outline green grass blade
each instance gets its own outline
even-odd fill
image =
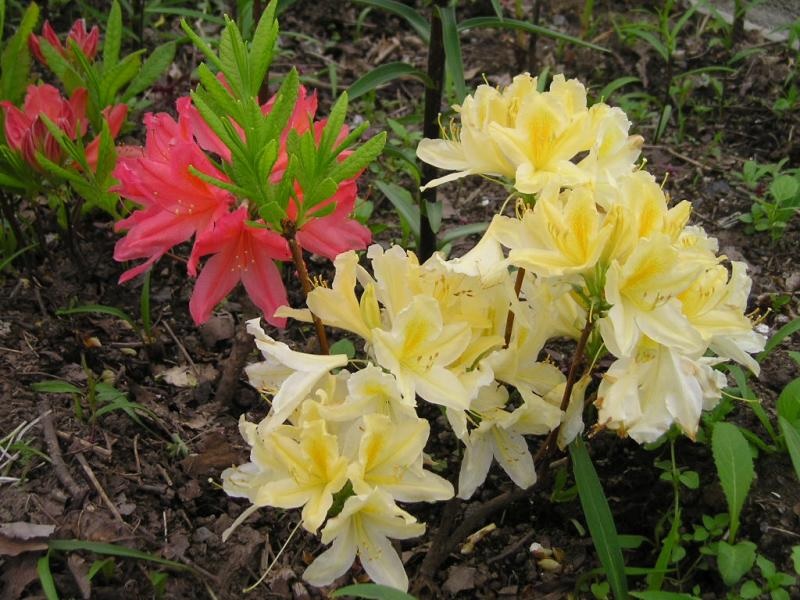
[[[446,69],[447,73],[454,85],[457,103],[461,103],[466,95],[466,87],[461,48],[459,30],[457,26],[455,11],[455,6],[451,6],[438,8],[442,23],[442,32],[445,55]]]
[[[12,263],[14,259],[23,254],[29,250],[37,246],[37,243],[32,243],[18,250],[6,258],[0,261],[0,272],[1,272]]]
[[[398,61],[381,65],[370,71],[351,84],[347,91],[349,99],[352,100],[361,96],[392,80],[404,77],[411,77],[422,81],[425,85],[430,87],[433,83],[425,72],[406,63]]]
[[[628,599],[628,593],[624,562],[612,514],[600,482],[582,438],[578,437],[569,445],[575,479],[581,504],[594,545],[607,576],[613,594],[619,600]]]
[[[96,542],[73,539],[56,539],[47,541],[49,549],[54,550],[68,552],[77,551],[86,551],[102,555],[116,556],[130,559],[147,561],[158,564],[177,570],[195,572],[192,568],[187,565],[134,549],[109,543]]]
[[[37,561],[37,573],[45,595],[48,600],[59,600],[59,596],[56,588],[54,579],[51,572],[49,563],[50,553],[48,552]]]
[[[82,392],[79,388],[65,381],[55,380],[50,380],[46,381],[42,381],[31,384],[31,390],[41,393],[58,393],[81,394]]]
[[[420,219],[419,208],[413,198],[409,191],[394,184],[381,181],[377,181],[376,185],[392,204],[400,217],[406,222],[416,239],[419,239],[419,225]]]
[[[610,97],[618,90],[626,85],[633,83],[640,82],[640,78],[629,76],[623,76],[625,77],[620,77],[612,81],[602,88],[598,94],[598,98],[603,102],[607,102]]]
[[[754,470],[753,461],[748,442],[737,427],[731,423],[722,422],[715,424],[712,435],[712,452],[720,481],[727,500],[730,516],[730,544],[734,543],[739,524],[739,517],[754,476]]]
[[[800,317],[798,317],[788,323],[779,329],[767,342],[763,351],[756,356],[757,361],[760,363],[780,344],[788,337],[800,330]]]
[[[449,229],[443,233],[439,241],[441,246],[467,236],[475,234],[481,234],[488,228],[489,224],[488,222],[483,222],[479,223],[473,223]]]
[[[136,322],[129,314],[115,307],[97,304],[90,304],[70,308],[60,309],[56,311],[56,316],[63,316],[77,314],[88,314],[97,313],[111,315],[129,323],[132,327],[136,328]]]
[[[427,44],[430,40],[430,26],[426,18],[409,6],[400,2],[393,0],[355,0],[356,3],[378,8],[394,14],[406,20],[409,24]]]
[[[523,21],[509,18],[485,17],[475,17],[463,21],[458,24],[459,31],[464,31],[475,28],[500,28],[521,30],[539,35],[556,39],[602,52],[609,52],[609,50],[601,46],[582,40],[578,38]]]

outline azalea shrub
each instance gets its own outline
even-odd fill
[[[541,450],[563,449],[584,432],[611,431],[642,444],[655,441],[674,428],[694,440],[702,412],[717,405],[727,380],[717,366],[732,360],[758,373],[758,364],[750,355],[763,349],[765,340],[745,313],[750,284],[744,264],[719,256],[717,241],[690,222],[691,201],[673,202],[639,159],[643,138],[629,134],[630,123],[623,111],[601,102],[587,107],[586,90],[580,82],[557,74],[547,90],[540,90],[537,78],[522,73],[503,89],[483,84],[459,106],[447,138],[422,140],[417,151],[420,159],[453,172],[426,185],[440,185],[467,175],[484,175],[507,187],[512,215],[497,214],[479,242],[463,256],[447,259],[437,254],[421,265],[414,254],[399,247],[369,246],[365,268],[353,250],[337,255],[333,282],[308,293],[307,309],[279,308],[274,317],[311,321],[313,316],[345,335],[363,339],[364,360],[349,361],[346,355],[316,356],[299,353],[268,336],[255,319],[248,325],[265,360],[247,367],[249,380],[271,404],[268,415],[257,424],[241,419],[240,430],[251,449],[250,462],[223,472],[224,491],[252,502],[235,525],[259,507],[300,508],[302,526],[330,546],[309,565],[303,577],[313,585],[328,585],[347,572],[356,556],[374,582],[406,590],[409,578],[391,541],[420,536],[425,526],[403,507],[408,503],[472,497],[495,461],[518,487],[527,488],[537,481],[537,461],[529,447],[539,437]],[[439,406],[463,451],[456,487],[426,467],[432,460],[424,454],[432,425],[417,412],[421,401]],[[547,358],[548,343],[572,339],[575,352],[567,373]]]
[[[131,215],[117,223],[118,230],[127,232],[116,245],[114,256],[118,261],[144,260],[121,276],[122,283],[144,272],[174,246],[193,239],[187,267],[189,275],[197,279],[190,302],[190,313],[197,324],[207,321],[216,305],[241,281],[247,293],[269,323],[282,328],[286,320],[274,313],[288,301],[278,265],[289,260],[304,274],[303,249],[331,259],[347,250],[365,248],[371,240],[370,230],[351,217],[357,198],[357,177],[380,152],[386,135],[380,133],[357,148],[351,148],[368,127],[366,123],[352,130],[345,124],[348,98],[344,94],[324,119],[317,118],[317,95],[299,84],[297,71],[290,71],[273,97],[260,102],[258,96],[269,67],[278,32],[274,2],[260,20],[250,44],[244,41],[235,23],[227,20],[217,54],[184,23],[185,30],[209,61],[198,68],[200,86],[191,96],[177,99],[177,120],[165,113],[145,115],[147,135],[144,147],[126,147],[114,173],[120,183],[116,191],[139,206]]]

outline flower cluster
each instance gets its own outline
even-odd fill
[[[654,441],[674,425],[693,438],[702,412],[718,403],[726,378],[713,366],[730,359],[757,371],[758,365],[749,354],[764,347],[745,312],[750,283],[742,263],[725,265],[714,240],[701,229],[687,224],[692,205],[686,201],[673,205],[652,176],[635,164],[642,138],[628,135],[629,124],[623,112],[600,103],[587,109],[585,89],[579,82],[556,76],[548,92],[538,92],[536,79],[523,74],[502,91],[484,85],[460,107],[462,123],[451,140],[423,140],[418,150],[421,158],[458,172],[428,185],[474,173],[506,178],[518,194],[514,217],[497,215],[480,241],[467,255],[447,261],[437,254],[421,265],[412,252],[373,245],[366,251],[372,269],[363,268],[353,250],[338,255],[331,287],[319,286],[307,295],[307,309],[280,308],[275,315],[309,322],[313,318],[362,338],[367,359],[363,368],[350,373],[346,356],[310,356],[294,352],[250,326],[267,361],[247,368],[251,383],[272,401],[270,413],[258,424],[242,422],[242,434],[252,447],[251,462],[222,474],[227,493],[247,498],[257,507],[303,508],[302,523],[312,533],[322,526],[322,541],[334,545],[317,557],[303,576],[314,585],[328,584],[345,571],[357,554],[372,580],[404,589],[408,581],[388,538],[403,539],[421,534],[423,526],[396,503],[443,499],[454,493],[444,481],[422,469],[428,426],[416,413],[418,399],[440,406],[463,449],[457,496],[468,499],[484,481],[494,460],[520,488],[536,482],[536,464],[528,446],[530,437],[549,434],[548,442],[563,448],[582,432],[584,406],[593,400],[599,416],[594,430],[611,429],[640,443]],[[568,377],[546,356],[547,341],[567,338],[578,342]],[[598,383],[593,377],[599,361],[608,354],[613,359]]]
[[[189,274],[198,278],[190,302],[190,313],[197,324],[205,322],[216,305],[241,281],[248,294],[271,324],[282,327],[286,320],[273,316],[276,308],[286,303],[286,293],[276,262],[292,258],[285,238],[254,212],[246,200],[229,191],[232,182],[227,173],[231,160],[231,151],[204,120],[189,97],[177,100],[178,120],[165,113],[145,115],[147,135],[144,147],[127,148],[114,173],[120,182],[117,192],[142,207],[117,224],[117,229],[128,231],[115,248],[114,258],[119,261],[146,259],[142,263],[126,271],[119,280],[124,282],[144,272],[173,247],[194,238],[188,265]],[[351,218],[357,194],[355,177],[341,182],[328,199],[303,212],[303,221],[297,221],[298,208],[303,206],[303,189],[296,183],[286,212],[299,245],[307,250],[331,258],[344,250],[366,247],[371,238],[369,230]],[[263,175],[266,183],[278,184],[288,166],[287,141],[291,130],[299,135],[311,130],[319,139],[326,120],[314,120],[317,107],[316,95],[300,88],[297,100],[280,139],[277,157],[270,172]],[[232,118],[230,122],[243,141],[247,138],[241,127]],[[260,108],[268,116],[275,102],[275,97]],[[198,275],[198,266],[201,258],[212,254]],[[341,136],[347,135],[347,126],[342,126]]]
[[[47,42],[59,55],[74,62],[74,52],[70,45],[72,43],[76,44],[79,49],[90,62],[94,59],[97,53],[100,36],[99,28],[95,25],[87,32],[85,19],[77,19],[68,33],[66,47],[62,43],[57,34],[48,21],[44,23],[41,37],[32,33],[28,41],[30,49],[34,56],[44,65],[48,65],[48,61],[43,54],[41,49],[43,41]]]

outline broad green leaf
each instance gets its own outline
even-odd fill
[[[176,43],[172,40],[156,47],[144,62],[135,77],[131,80],[122,97],[122,101],[127,101],[148,89],[158,80],[171,64],[174,59],[176,48]]]
[[[64,58],[58,51],[57,52],[45,38],[40,41],[40,49],[49,67],[64,86],[68,94],[72,94],[74,90],[83,85],[83,79],[74,68],[71,63]]]
[[[795,177],[784,174],[773,180],[769,187],[770,192],[776,202],[781,203],[787,202],[796,196],[800,185]]]
[[[101,94],[99,103],[103,106],[109,106],[115,103],[117,94],[123,86],[127,85],[140,71],[141,65],[141,56],[145,50],[140,50],[127,55],[113,67],[104,73],[101,83]]]
[[[31,390],[41,393],[58,393],[81,394],[83,391],[76,386],[65,381],[55,380],[50,380],[48,381],[44,381],[31,384]]]
[[[440,246],[454,241],[461,238],[476,234],[481,234],[488,228],[489,224],[488,222],[484,222],[480,223],[473,223],[448,229],[442,235],[440,239]]]
[[[791,557],[794,569],[797,574],[800,575],[800,545],[796,545],[792,547]]]
[[[781,392],[776,405],[778,415],[783,417],[791,423],[797,425],[800,418],[800,378],[796,378],[785,386]]]
[[[739,517],[754,476],[753,460],[748,442],[737,427],[731,423],[722,422],[715,424],[712,435],[712,451],[719,478],[727,501],[731,519],[730,528],[730,542],[733,543],[739,526]]]
[[[409,77],[417,79],[430,88],[433,84],[425,72],[406,63],[399,61],[383,64],[373,69],[355,81],[348,89],[348,94],[351,100],[353,100],[393,80],[405,77]]]
[[[376,185],[390,201],[400,217],[405,221],[415,238],[419,238],[419,232],[420,218],[419,207],[409,191],[395,184],[380,181],[376,181]]]
[[[371,600],[417,600],[414,596],[397,589],[383,585],[368,583],[349,585],[338,589],[331,594],[332,597],[337,598],[349,596]]]
[[[446,7],[440,7],[439,12],[442,23],[442,31],[443,43],[445,54],[447,74],[453,83],[455,90],[457,103],[461,103],[466,95],[466,86],[461,49],[459,33],[455,13],[455,7],[451,5]]]
[[[739,597],[745,600],[749,600],[757,597],[761,595],[762,591],[760,587],[756,582],[752,580],[747,580],[741,587],[739,593]]]
[[[500,19],[496,17],[476,17],[461,21],[458,25],[459,31],[465,31],[476,28],[500,28],[520,30],[551,38],[560,40],[602,52],[609,52],[609,50],[601,46],[565,34],[523,21],[515,19],[507,18]]]
[[[756,555],[756,545],[749,541],[741,541],[733,545],[721,539],[718,544],[717,561],[718,569],[725,585],[730,587],[736,584],[752,567],[755,561]]]
[[[594,545],[614,595],[619,600],[628,598],[628,592],[624,561],[618,539],[614,520],[600,482],[582,438],[578,436],[569,446],[573,467],[573,471],[582,507]]]
[[[441,201],[436,202],[432,202],[425,200],[425,211],[429,221],[431,228],[434,233],[438,233],[441,226],[443,205]]]
[[[784,437],[784,441],[792,462],[797,479],[800,481],[800,431],[782,416],[778,417],[780,430]]]
[[[392,13],[406,20],[422,39],[427,44],[430,40],[430,26],[427,19],[411,7],[406,4],[393,0],[355,0],[356,3],[375,7]]]
[[[330,354],[345,354],[350,359],[354,358],[356,352],[355,347],[352,341],[346,338],[342,338],[334,343],[330,346]]]
[[[113,0],[111,6],[104,34],[103,51],[103,73],[106,74],[118,63],[122,37],[122,18],[120,5],[117,0]]]
[[[16,105],[20,103],[25,93],[28,81],[31,62],[31,56],[28,45],[28,40],[39,19],[39,6],[35,3],[30,3],[24,13],[20,23],[15,32],[8,40],[0,57],[0,97],[11,102]]]

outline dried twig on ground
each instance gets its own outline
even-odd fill
[[[55,474],[76,503],[80,503],[88,491],[86,488],[78,484],[72,476],[63,458],[55,428],[53,421],[52,409],[49,400],[45,398],[41,398],[38,402],[38,407],[40,415],[44,437]]]

